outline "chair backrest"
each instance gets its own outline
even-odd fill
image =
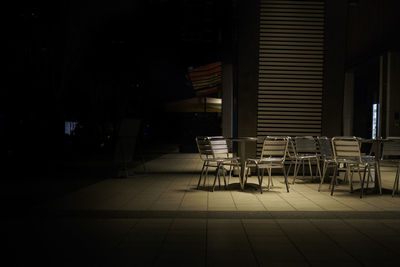
[[[331,140],[327,137],[325,136],[321,136],[323,137],[317,137],[319,148],[320,155],[324,158],[334,158],[334,153],[333,153]]]
[[[356,137],[346,137],[338,136],[332,138],[332,148],[333,146],[334,157],[336,160],[341,159],[356,161],[362,162],[360,147],[360,139]]]
[[[316,154],[317,152],[317,145],[313,136],[297,136],[294,138],[295,150],[297,154]]]
[[[390,137],[386,138],[390,141],[384,142],[383,143],[381,159],[400,159],[400,137]]]
[[[196,138],[196,142],[198,149],[198,151],[202,160],[206,160],[207,159],[213,155],[209,138],[206,136],[197,136]]]
[[[211,148],[213,153],[213,157],[216,158],[224,158],[228,156],[229,152],[228,144],[226,139],[224,137],[220,136],[211,136],[209,137]]]
[[[204,160],[215,158],[226,157],[229,153],[228,145],[226,139],[225,139],[221,136],[198,136],[197,138],[196,136],[196,141],[198,148],[199,153],[201,158]]]
[[[264,139],[261,154],[261,159],[266,158],[280,158],[284,164],[287,154],[289,141],[289,137],[273,136],[268,136]]]

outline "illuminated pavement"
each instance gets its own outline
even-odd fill
[[[329,193],[328,184],[324,184],[322,191],[317,191],[318,183],[311,183],[309,179],[290,186],[290,194],[286,192],[282,177],[274,177],[274,187],[268,192],[265,187],[263,194],[251,187],[243,192],[238,190],[237,177],[233,177],[228,190],[221,189],[211,193],[207,187],[195,190],[202,163],[196,154],[170,154],[146,163],[147,172],[143,173],[140,168],[132,170],[129,178],[113,178],[101,180],[34,208],[29,215],[3,219],[2,236],[6,236],[8,250],[6,254],[18,265],[37,263],[54,266],[136,266],[151,265],[200,266],[340,266],[378,266],[391,265],[398,259],[397,252],[400,247],[400,196],[368,194],[361,200],[358,192],[350,194],[347,185],[339,185],[332,198]],[[388,170],[383,173],[384,187],[391,188],[395,174]],[[250,183],[256,184],[256,177],[250,177]]]

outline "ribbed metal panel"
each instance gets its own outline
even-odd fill
[[[268,135],[278,135],[299,136],[308,135],[319,136],[321,132],[322,98],[324,54],[324,23],[325,9],[323,0],[307,1],[260,0],[259,58],[258,112],[257,125],[257,137],[264,137]],[[261,151],[262,143],[257,143],[258,152]]]

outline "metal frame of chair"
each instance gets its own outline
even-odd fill
[[[225,189],[227,188],[227,185],[224,166],[229,166],[229,179],[232,173],[232,167],[236,167],[240,168],[239,158],[230,155],[229,148],[226,140],[221,136],[200,136],[196,137],[196,141],[200,155],[200,157],[203,161],[203,164],[197,186],[197,190],[199,188],[203,175],[204,177],[203,186],[205,186],[206,180],[208,176],[208,168],[212,167],[216,168],[215,176],[212,188],[212,191],[214,191],[217,178],[219,183],[219,188],[221,187],[220,174],[220,170],[222,170],[223,174]]]
[[[320,177],[322,177],[320,168],[319,159],[317,148],[317,144],[313,136],[297,136],[290,139],[289,144],[289,148],[288,152],[290,161],[289,172],[294,160],[294,168],[293,179],[292,184],[294,184],[298,174],[301,165],[302,166],[303,174],[303,180],[305,176],[305,161],[308,161],[310,171],[311,179],[313,182],[312,161],[316,162],[317,167]]]
[[[251,159],[251,158],[246,161],[247,172],[246,173],[246,181],[247,183],[248,174],[251,166],[255,166],[257,171],[257,176],[259,183],[260,193],[263,193],[262,185],[264,174],[264,170],[267,169],[269,175],[268,184],[268,191],[272,183],[272,169],[276,168],[280,168],[282,169],[286,186],[287,192],[289,192],[289,188],[285,164],[288,148],[289,141],[289,137],[266,136],[263,143],[261,154],[259,158]]]
[[[336,167],[334,171],[333,179],[331,181],[331,195],[333,195],[335,185],[337,181],[337,177],[336,173],[340,164],[344,164],[346,167],[346,175],[349,179],[350,192],[353,192],[353,174],[356,170],[359,174],[361,182],[360,198],[362,198],[364,189],[365,179],[367,171],[368,169],[367,188],[371,178],[372,180],[371,171],[371,166],[375,167],[375,171],[377,171],[377,164],[374,157],[370,156],[366,157],[362,157],[360,149],[360,138],[354,137],[346,137],[338,136],[332,138],[332,146],[336,163]],[[362,179],[360,170],[363,169],[364,173]],[[378,171],[377,174],[380,181],[380,175]],[[381,186],[381,183],[378,184]]]
[[[323,162],[322,170],[322,174],[320,184],[318,188],[318,191],[320,191],[322,185],[328,169],[330,166],[335,168],[336,166],[336,162],[334,158],[334,154],[333,152],[331,140],[327,137],[325,136],[321,136],[323,137],[317,137],[317,140],[319,148],[319,160]],[[329,188],[330,190],[330,185]]]
[[[382,153],[379,162],[380,168],[381,166],[388,167],[394,167],[396,168],[396,172],[392,193],[392,197],[394,197],[395,193],[399,193],[399,183],[400,161],[400,137],[388,137],[389,142],[383,142],[382,145]]]

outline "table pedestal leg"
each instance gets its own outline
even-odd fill
[[[244,190],[245,174],[245,162],[246,164],[245,157],[245,142],[241,142],[241,144],[239,154],[241,166],[240,173],[240,177],[239,181],[240,181],[241,190]]]

